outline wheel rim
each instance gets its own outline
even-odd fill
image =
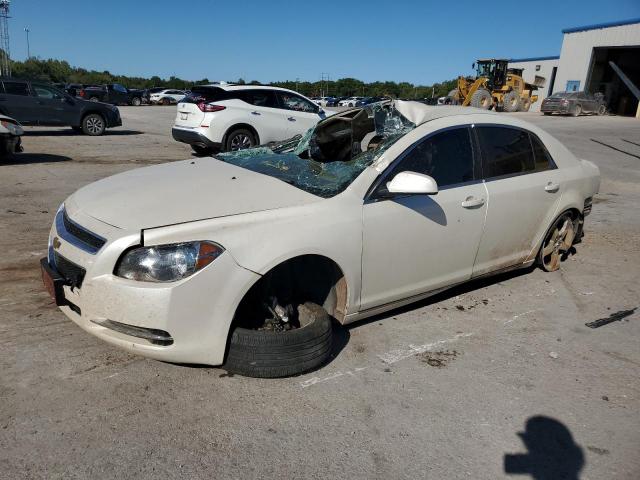
[[[554,229],[543,246],[542,255],[542,260],[545,268],[549,271],[554,271],[559,268],[562,257],[568,252],[572,245],[575,235],[575,230],[573,222],[570,217],[565,217],[564,220],[560,221],[555,225]]]
[[[231,140],[231,151],[235,151],[249,148],[252,146],[250,137],[245,134],[238,134],[233,136]]]
[[[101,119],[94,117],[90,117],[92,118],[87,119],[86,125],[87,129],[90,133],[98,133],[102,130],[103,124],[103,123]]]

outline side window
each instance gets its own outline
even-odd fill
[[[51,99],[58,99],[63,98],[59,92],[52,88],[40,85],[32,85],[33,89],[36,96],[40,98]]]
[[[262,107],[277,108],[277,104],[276,97],[273,91],[269,90],[258,90],[240,90],[235,92],[235,96],[243,101],[252,105]]]
[[[537,172],[549,170],[557,168],[551,156],[546,148],[538,138],[538,137],[533,134],[530,134],[531,143],[533,148],[534,155],[535,161],[535,171]]]
[[[122,93],[128,93],[126,88],[123,86],[119,84],[114,84],[113,87],[114,90],[119,92]]]
[[[16,82],[4,81],[5,93],[7,94],[16,95],[29,96],[29,90],[27,84],[23,82]]]
[[[443,187],[467,182],[474,179],[473,170],[473,154],[469,129],[465,127],[448,130],[431,136],[414,146],[393,170],[388,179],[391,180],[398,172],[409,171],[429,175],[435,179],[439,187]]]
[[[480,126],[476,128],[483,158],[483,175],[485,179],[510,175],[516,175],[535,170],[534,157],[528,132],[513,128],[493,126]]]
[[[300,111],[305,112],[314,113],[318,112],[318,106],[311,102],[310,102],[303,98],[293,94],[286,92],[278,92],[278,96],[280,100],[281,108],[289,110]]]

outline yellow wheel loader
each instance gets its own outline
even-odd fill
[[[475,79],[459,76],[457,88],[451,91],[448,96],[451,104],[474,107],[484,109],[493,109],[507,112],[528,111],[532,103],[537,102],[538,96],[533,94],[538,88],[544,86],[545,78],[536,76],[533,84],[526,83],[522,77],[523,69],[508,69],[508,59],[485,59],[473,64],[477,74]]]

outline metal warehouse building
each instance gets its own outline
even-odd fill
[[[560,56],[510,60],[509,67],[525,69],[523,75],[526,81],[533,82],[535,75],[544,77],[546,81],[545,86],[538,90],[539,100],[534,106],[539,110],[542,99],[552,93],[560,91],[576,91],[583,90],[593,93],[600,92],[605,94],[610,113],[640,117],[640,18],[623,21],[606,23],[565,29]]]

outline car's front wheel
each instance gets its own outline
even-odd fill
[[[254,147],[257,143],[257,142],[252,132],[246,129],[236,129],[230,133],[227,137],[225,144],[225,151],[236,151]]]
[[[132,105],[135,106],[140,106],[142,104],[142,100],[138,97],[134,97],[131,102]]]
[[[85,116],[82,122],[82,130],[84,134],[92,136],[98,136],[103,134],[105,130],[106,124],[104,118],[100,114],[92,113]]]
[[[580,116],[582,113],[582,109],[581,105],[577,104],[574,108],[571,114],[574,117]]]
[[[297,307],[299,327],[288,330],[280,331],[265,329],[251,329],[236,327],[231,334],[226,361],[222,368],[230,372],[252,377],[275,378],[296,375],[315,369],[325,363],[330,358],[332,347],[332,322],[325,309],[315,303],[307,302]]]
[[[575,239],[577,226],[575,221],[571,213],[566,212],[557,219],[549,230],[541,247],[538,256],[538,263],[542,269],[548,272],[558,270],[560,266],[560,262],[567,257]]]

